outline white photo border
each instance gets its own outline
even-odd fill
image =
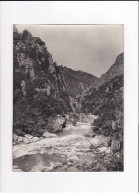
[[[103,1],[99,2],[95,1],[70,1],[66,2],[62,1],[40,1],[15,1],[11,2],[5,1],[0,1],[0,13],[1,17],[0,22],[1,27],[0,31],[1,51],[1,57],[0,61],[1,65],[1,143],[1,191],[4,192],[80,192],[116,192],[138,192],[138,90],[137,92],[138,86],[138,2],[134,1]],[[124,55],[125,59],[124,66],[124,83],[125,87],[124,100],[125,117],[124,126],[124,172],[58,172],[54,173],[52,172],[46,173],[42,172],[12,172],[12,142],[13,102],[13,24],[124,24]]]

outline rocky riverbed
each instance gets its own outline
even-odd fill
[[[17,172],[21,171],[26,172],[72,172],[95,171],[108,171],[110,167],[111,161],[111,152],[109,142],[110,138],[102,136],[95,136],[92,130],[90,119],[89,122],[85,123],[79,122],[74,126],[70,124],[65,127],[62,132],[56,134],[46,133],[43,137],[36,140],[32,138],[31,142],[27,143],[23,142],[17,145],[13,146],[13,171]],[[119,154],[117,152],[115,155],[118,159]]]

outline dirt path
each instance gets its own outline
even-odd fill
[[[75,126],[70,125],[63,130],[63,132],[59,133],[56,138],[44,138],[39,141],[27,144],[20,144],[13,147],[13,171],[19,171],[30,172],[28,171],[37,172],[58,172],[62,171],[66,172],[85,171],[90,171],[90,169],[95,162],[96,161],[95,157],[98,152],[95,150],[90,150],[90,141],[92,138],[87,136],[91,130],[91,122],[87,123],[79,123]]]

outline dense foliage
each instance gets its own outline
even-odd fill
[[[85,91],[95,84],[98,79],[98,78],[88,73],[86,73],[82,71],[75,71],[71,69],[64,66],[59,66],[60,71],[62,74],[64,78],[65,84],[66,82],[67,90],[69,95],[75,98],[77,98],[83,95],[84,91]]]
[[[14,132],[20,135],[24,135],[24,133],[28,133],[37,136],[41,136],[44,131],[48,128],[47,123],[50,119],[58,114],[64,115],[65,114],[72,111],[70,104],[69,96],[66,91],[62,76],[58,67],[53,61],[52,57],[45,46],[45,44],[40,38],[36,38],[31,35],[31,33],[26,30],[19,34],[16,28],[14,30],[14,40],[13,69],[13,92],[14,114],[14,121],[13,128]]]
[[[111,135],[113,132],[112,126],[112,122],[116,122],[118,126],[117,125],[117,130],[119,129],[123,129],[123,75],[119,76],[117,76],[108,82],[99,87],[98,90],[94,89],[90,90],[90,91],[84,98],[82,104],[83,107],[82,108],[85,113],[89,111],[95,115],[98,115],[98,117],[95,121],[94,125],[96,126],[95,131],[102,134],[102,133],[106,135]]]
[[[96,115],[98,119],[95,119],[90,137],[100,136],[100,135],[110,139],[106,147],[110,147],[112,153],[96,153],[96,161],[91,166],[91,171],[123,171],[123,123],[124,119],[123,110],[123,89],[124,85],[123,76],[123,54],[120,54],[117,58],[115,62],[108,71],[99,78],[87,73],[80,71],[75,71],[66,67],[58,66],[56,62],[54,62],[51,54],[49,53],[45,44],[40,38],[31,36],[31,33],[26,30],[20,33],[14,27],[13,42],[13,118],[13,130],[16,135],[21,136],[28,134],[39,137],[42,136],[45,131],[52,131],[55,119],[59,116],[63,117],[68,116],[70,122],[75,126],[77,121],[82,121],[83,117],[92,114]],[[62,128],[66,126],[66,119],[62,126]]]

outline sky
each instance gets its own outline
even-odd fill
[[[40,37],[46,44],[47,49],[53,55],[53,60],[57,62],[58,65],[62,65],[70,68],[76,70],[81,70],[89,73],[99,77],[107,71],[115,61],[117,56],[124,51],[124,38],[123,25],[16,25],[19,32],[21,32],[26,29],[30,31],[31,34],[35,37]]]

